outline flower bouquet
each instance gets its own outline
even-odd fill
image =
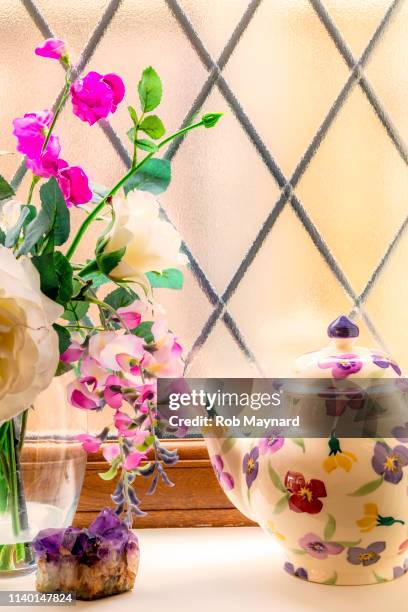
[[[65,69],[65,87],[55,109],[28,113],[13,122],[18,152],[25,156],[25,163],[32,176],[27,198],[21,203],[16,201],[13,187],[0,175],[0,519],[8,521],[16,543],[0,545],[0,571],[21,567],[33,560],[30,543],[21,543],[19,536],[27,527],[27,512],[19,458],[23,444],[29,410],[39,392],[47,388],[54,377],[71,371],[71,381],[67,389],[70,405],[82,411],[108,410],[111,423],[98,434],[81,433],[78,438],[87,452],[96,452],[100,447],[109,467],[101,476],[104,480],[118,479],[112,497],[116,514],[129,529],[133,516],[144,514],[134,488],[136,477],[151,478],[148,494],[153,494],[159,480],[172,486],[164,467],[177,462],[177,453],[164,448],[159,441],[160,420],[156,411],[156,378],[183,375],[182,348],[173,332],[169,330],[164,311],[154,300],[153,288],[181,289],[183,280],[179,267],[185,263],[185,256],[180,253],[181,239],[171,224],[162,218],[156,196],[167,188],[170,181],[170,163],[157,156],[168,143],[194,129],[214,127],[221,115],[212,113],[168,136],[162,121],[153,111],[160,105],[163,84],[154,69],[149,67],[144,70],[138,84],[140,108],[128,107],[131,126],[127,134],[132,144],[133,154],[131,167],[114,186],[107,188],[92,183],[83,168],[63,159],[57,129],[59,116],[66,103],[72,104],[73,115],[90,126],[116,112],[125,95],[125,86],[119,75],[90,72],[84,76],[78,76],[63,41],[51,39],[35,50],[37,55],[59,61]],[[103,224],[103,230],[95,242],[91,260],[79,261],[76,256],[78,247],[85,235],[89,245],[94,236],[86,232],[95,220]],[[77,232],[71,233],[70,215],[82,217]]]

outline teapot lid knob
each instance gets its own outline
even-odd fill
[[[346,315],[341,315],[329,324],[327,332],[329,337],[334,338],[354,338],[359,336],[359,329],[357,325],[350,319]]]

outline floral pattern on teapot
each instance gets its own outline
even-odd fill
[[[364,584],[388,581],[403,576],[408,570],[408,422],[394,427],[388,439],[355,438],[338,439],[333,431],[328,440],[320,438],[288,438],[268,436],[262,439],[208,438],[207,443],[215,472],[227,495],[240,511],[259,524],[283,546],[287,559],[282,569],[299,579],[328,584]],[[315,376],[318,371],[329,373],[333,379],[346,379],[364,376],[400,377],[401,371],[395,361],[380,351],[353,346],[359,328],[346,317],[340,317],[329,326],[328,332],[334,343],[325,350],[303,356],[296,365],[302,376]],[[352,392],[336,398],[329,392],[321,395],[327,414],[336,417],[348,410],[358,411],[364,404],[361,394]],[[405,380],[397,381],[407,392]]]

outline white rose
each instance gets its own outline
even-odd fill
[[[0,245],[0,424],[17,415],[31,405],[39,392],[45,389],[50,383],[55,373],[59,361],[58,337],[51,325],[62,313],[64,309],[41,293],[39,274],[30,260],[23,257],[17,260],[11,250]]]
[[[21,211],[21,204],[15,200],[11,199],[2,204],[0,210],[0,228],[6,232],[16,225],[20,215]]]
[[[171,224],[160,218],[159,213],[159,205],[153,195],[145,191],[136,190],[129,193],[126,199],[115,198],[113,204],[115,215],[115,219],[104,253],[115,252],[126,246],[125,254],[119,264],[110,272],[110,276],[115,279],[126,279],[143,281],[143,274],[152,271],[161,272],[165,269],[186,264],[186,257],[180,253],[181,237]]]

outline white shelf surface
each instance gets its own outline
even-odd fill
[[[92,609],[102,612],[108,611],[163,610],[171,612],[242,612],[252,610],[259,612],[315,612],[319,610],[326,612],[360,612],[365,609],[374,612],[383,612],[388,609],[406,610],[408,598],[408,575],[392,582],[359,587],[328,586],[305,582],[285,574],[282,570],[282,555],[273,540],[257,528],[242,528],[151,529],[137,531],[141,549],[141,562],[134,590],[128,593],[92,602],[77,602],[77,606],[59,609],[73,610]],[[34,574],[20,578],[0,581],[0,590],[34,590]],[[37,606],[31,610],[50,610],[56,607]],[[10,607],[0,609],[23,610],[29,607]]]

